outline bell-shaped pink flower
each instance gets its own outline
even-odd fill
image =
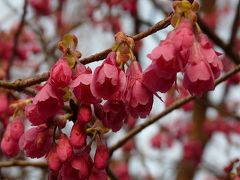
[[[154,62],[151,62],[156,64],[154,65],[157,69],[157,73],[158,73],[160,77],[171,77],[177,73],[179,70],[180,72],[180,65],[177,58],[177,52],[175,47],[171,41],[169,41],[165,40],[160,43],[160,45],[153,49],[151,53],[149,54],[148,55],[148,59],[149,58]]]
[[[89,158],[88,156],[90,155],[88,155],[85,157],[82,155],[78,156],[75,156],[71,162],[72,167],[76,170],[78,170],[78,175],[80,179],[84,179],[88,177],[91,171],[91,163],[89,162]]]
[[[65,134],[61,134],[58,140],[57,146],[56,147],[56,151],[59,159],[63,162],[64,162],[69,159],[70,159],[73,154],[73,149],[68,138]]]
[[[148,67],[143,73],[143,84],[153,93],[157,93],[155,92],[159,91],[163,93],[167,92],[172,86],[173,84],[176,80],[176,74],[174,74],[171,76],[162,76],[159,74],[158,73],[158,66],[156,62],[152,62]]]
[[[50,75],[50,82],[53,86],[57,88],[61,87],[62,88],[66,87],[70,83],[72,75],[72,70],[68,64],[69,63],[65,60],[67,59],[59,59],[55,65],[51,68]]]
[[[127,111],[135,118],[139,117],[144,118],[149,114],[152,108],[153,100],[153,95],[147,87],[142,83],[143,76],[141,68],[138,62],[134,61],[135,62],[132,62],[128,70],[127,75],[128,80],[127,85],[127,89],[125,93],[125,98],[124,100],[127,105]]]
[[[90,68],[86,68],[88,69],[83,69],[82,72],[78,73],[79,75],[72,81],[70,86],[73,88],[73,91],[78,101],[84,104],[94,104],[99,102],[99,101],[95,96],[94,97],[90,88],[90,85],[92,81],[93,75],[92,77],[92,72]]]
[[[166,40],[173,44],[176,50],[177,55],[176,58],[178,58],[178,62],[180,66],[180,70],[183,70],[188,61],[189,53],[189,51],[192,46],[194,42],[195,36],[194,38],[193,27],[192,22],[186,19],[182,19],[180,23],[174,30],[169,33]]]
[[[127,113],[125,108],[125,104],[121,101],[108,101],[104,104],[103,109],[105,113],[103,114],[105,115],[102,121],[105,127],[110,128],[111,128],[113,132],[115,132],[119,130],[123,125],[123,124],[127,119]]]
[[[62,91],[57,89],[53,87],[48,83],[47,82],[44,86],[34,98],[33,101],[33,103],[25,107],[25,113],[29,120],[33,125],[39,125],[44,123],[50,118],[57,114],[59,111],[63,106],[63,98],[62,100],[63,93]]]
[[[51,136],[53,135],[51,130],[45,125],[39,125],[41,126],[34,127],[25,132],[21,137],[19,141],[19,145],[20,149],[24,151],[26,156],[29,157],[34,158],[38,158],[42,157],[47,153],[50,151],[53,137]]]
[[[106,145],[104,144],[99,144],[97,147],[94,157],[94,165],[97,169],[101,170],[105,169],[108,163],[109,155],[109,151]]]
[[[77,123],[75,123],[72,128],[71,130],[70,137],[70,142],[73,148],[78,149],[82,148],[86,143],[86,139],[87,137],[83,127],[82,127]]]
[[[106,59],[101,66],[97,67],[95,71],[93,76],[93,80],[91,85],[91,89],[93,93],[93,95],[99,98],[109,99],[118,91],[122,92],[125,90],[126,84],[126,77],[124,72],[117,66],[116,61],[116,52],[110,52]]]
[[[89,176],[91,172],[91,170],[93,166],[92,160],[90,156],[90,148],[87,148],[80,152],[79,152],[68,161],[63,165],[59,173],[59,179],[66,180],[84,179],[88,179]]]
[[[198,36],[198,40],[200,45],[201,51],[201,52],[205,58],[206,62],[210,65],[212,71],[215,79],[217,79],[220,75],[223,69],[223,65],[221,60],[219,59],[219,55],[221,55],[221,54],[217,52],[213,49],[213,45],[212,44],[206,35],[202,33],[201,32]]]
[[[196,41],[195,40],[194,44],[191,49],[189,58],[188,63],[186,66],[183,84],[186,89],[192,94],[194,94],[200,96],[205,92],[214,89],[214,82],[215,78],[218,74],[218,71],[215,77],[210,64],[208,61],[208,57],[206,55],[208,54],[203,53],[203,49],[201,45]]]

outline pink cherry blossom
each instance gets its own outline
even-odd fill
[[[192,24],[189,20],[185,19],[183,19],[177,27],[173,31],[169,33],[166,40],[173,44],[176,50],[178,60],[180,67],[181,71],[184,68],[188,61],[189,51],[192,46],[194,42],[194,35],[193,31]]]
[[[186,67],[185,71],[183,84],[186,89],[192,94],[201,95],[205,92],[214,89],[214,82],[215,78],[219,76],[222,68],[221,60],[220,63],[213,61],[219,61],[216,59],[210,59],[212,58],[210,57],[215,58],[218,56],[212,56],[210,53],[214,51],[209,52],[209,58],[207,52],[203,53],[206,49],[206,48],[211,47],[210,46],[207,40],[203,47],[201,44],[196,41],[195,41],[190,51],[189,61]]]
[[[85,179],[87,179],[89,176],[90,175],[93,164],[92,160],[89,153],[90,153],[90,149],[88,148],[83,151],[79,153],[78,153],[69,160],[71,161],[67,161],[62,167],[59,173],[59,179],[66,180]]]
[[[127,75],[128,80],[127,85],[127,89],[125,93],[125,98],[124,100],[127,106],[127,111],[135,118],[139,117],[144,118],[149,114],[152,108],[153,100],[153,95],[149,90],[142,82],[143,76],[141,68],[138,62],[134,61],[135,62],[132,62],[128,70]]]
[[[205,59],[210,66],[213,73],[215,79],[216,79],[220,76],[222,69],[223,71],[223,66],[222,62],[219,58],[220,53],[216,52],[213,48],[213,46],[212,44],[206,35],[202,33],[201,32],[198,36],[198,40],[200,45],[201,52],[205,58]]]
[[[159,91],[163,93],[167,92],[172,86],[173,84],[176,80],[176,74],[174,74],[171,76],[160,76],[158,73],[158,65],[155,63],[157,62],[152,62],[152,64],[148,66],[148,67],[143,73],[143,84],[153,93],[157,93],[155,92]]]
[[[37,158],[43,157],[44,155],[50,151],[52,142],[52,136],[53,134],[51,130],[45,125],[39,125],[41,126],[34,127],[25,132],[21,137],[19,141],[19,145],[20,149],[24,151],[26,156],[28,157]]]
[[[113,132],[115,132],[119,130],[123,125],[123,124],[127,119],[127,113],[125,109],[125,104],[121,101],[108,101],[104,104],[103,109],[105,113],[104,119],[101,119],[105,127],[110,128],[111,128]]]
[[[94,97],[90,88],[90,85],[92,81],[93,75],[92,77],[92,72],[90,68],[86,68],[88,69],[81,69],[81,72],[78,72],[79,75],[71,82],[71,85],[70,85],[73,90],[74,93],[78,101],[85,104],[94,104],[98,102],[99,101],[95,96]]]
[[[160,45],[153,49],[151,53],[149,55],[148,53],[148,58],[150,58],[155,64],[155,65],[157,69],[157,73],[158,73],[160,77],[166,77],[175,75],[179,70],[180,72],[180,65],[177,58],[177,52],[176,48],[171,41],[169,41],[165,40],[160,43]]]
[[[99,98],[109,99],[118,91],[122,92],[125,90],[126,82],[126,77],[124,72],[117,66],[116,61],[116,52],[110,52],[106,59],[101,66],[97,67],[95,71],[93,76],[93,80],[91,85],[91,89],[94,95],[95,96]]]
[[[62,91],[59,90],[53,87],[48,83],[46,83],[42,89],[39,92],[33,99],[33,103],[25,107],[25,113],[29,120],[33,125],[39,125],[45,123],[48,119],[48,118],[52,117],[58,113],[59,111],[63,106],[63,102],[62,95],[63,97]]]
[[[64,88],[65,87],[70,83],[72,75],[72,71],[66,60],[67,59],[59,59],[55,65],[51,68],[50,75],[50,82],[53,86],[57,88],[60,87]]]

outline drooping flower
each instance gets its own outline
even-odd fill
[[[143,76],[141,68],[138,62],[134,61],[135,62],[132,62],[128,70],[127,75],[128,82],[127,83],[127,89],[125,93],[125,96],[124,100],[127,106],[127,111],[135,118],[139,117],[144,118],[149,114],[152,108],[153,100],[153,95],[150,91],[143,83]]]
[[[62,58],[63,59],[59,59],[55,65],[51,68],[50,75],[50,82],[53,86],[57,88],[59,87],[63,88],[67,86],[70,83],[72,75],[72,71],[69,65],[68,64],[67,60]]]
[[[41,126],[34,127],[25,132],[21,137],[19,141],[19,145],[20,149],[24,151],[25,155],[28,157],[34,158],[38,158],[42,157],[47,153],[50,151],[52,142],[52,131],[45,125],[39,125]]]
[[[157,93],[155,92],[159,91],[163,93],[167,92],[172,86],[173,84],[176,80],[176,74],[174,74],[171,76],[160,76],[158,73],[158,66],[156,62],[152,62],[152,64],[148,66],[148,67],[143,73],[143,84],[153,93]]]
[[[39,92],[33,99],[33,103],[25,107],[25,113],[29,120],[33,125],[39,125],[44,123],[50,118],[57,114],[59,111],[63,106],[63,98],[62,100],[63,93],[62,91],[57,89],[53,87],[48,83],[46,83],[42,89]]]
[[[189,58],[188,63],[186,66],[183,84],[186,89],[192,94],[198,95],[199,97],[203,93],[207,91],[215,89],[214,88],[214,81],[220,74],[220,72],[222,68],[222,63],[217,58],[216,52],[214,56],[213,57],[214,50],[209,47],[211,46],[207,43],[206,42],[204,47],[199,42],[195,41],[190,51],[190,55]],[[209,58],[208,56],[209,53]]]
[[[197,36],[200,46],[201,52],[205,58],[206,62],[210,65],[212,71],[215,79],[216,79],[220,76],[222,69],[223,71],[223,66],[222,62],[219,58],[220,53],[216,52],[213,48],[213,46],[212,44],[206,35],[202,33],[201,33]]]
[[[80,153],[79,153],[74,156],[68,161],[63,165],[59,172],[59,178],[63,180],[67,180],[72,179],[70,180],[79,179],[87,179],[89,176],[91,172],[93,164],[92,160],[89,153],[90,153],[90,148],[89,150],[88,148]]]
[[[121,101],[108,101],[104,104],[103,108],[104,112],[104,117],[102,120],[103,123],[105,127],[110,128],[111,128],[113,132],[115,132],[119,130],[123,125],[123,124],[127,119],[127,113],[125,108],[125,104]]]
[[[174,30],[169,33],[166,40],[173,44],[176,50],[176,57],[180,67],[181,72],[183,70],[188,61],[189,53],[189,51],[193,44],[195,39],[193,31],[192,22],[186,19],[182,19],[180,23]]]
[[[78,76],[72,81],[70,87],[72,88],[75,95],[78,101],[84,104],[94,104],[98,102],[100,101],[95,97],[95,95],[94,97],[90,88],[90,85],[92,81],[93,75],[92,77],[92,72],[90,68],[87,68],[87,70],[84,66],[84,68],[78,70],[81,72],[77,72]]]
[[[93,95],[99,98],[109,99],[118,91],[123,92],[125,89],[126,81],[126,77],[124,72],[117,66],[116,59],[116,52],[110,52],[106,59],[101,66],[97,67],[95,71],[93,76],[93,80],[91,85],[91,89],[93,93]]]

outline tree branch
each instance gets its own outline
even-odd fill
[[[9,167],[16,166],[25,167],[29,166],[34,167],[45,168],[49,167],[48,166],[46,162],[35,162],[23,160],[15,160],[11,161],[0,161],[0,165],[1,169],[3,167]]]
[[[9,78],[9,71],[12,65],[17,52],[19,41],[19,37],[23,29],[25,21],[25,18],[27,14],[27,8],[28,0],[25,0],[24,3],[23,10],[23,14],[22,14],[20,23],[17,30],[16,31],[14,38],[13,43],[12,55],[9,61],[9,64],[7,72],[8,80]]]
[[[240,14],[240,0],[238,2],[238,4],[236,10],[235,17],[233,22],[231,35],[230,40],[228,45],[231,47],[233,47],[235,43],[236,35],[237,37],[237,31],[239,26]]]

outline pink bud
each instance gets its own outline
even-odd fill
[[[70,158],[72,156],[73,152],[72,146],[71,145],[66,135],[65,134],[61,134],[59,140],[58,138],[58,143],[56,148],[57,154],[60,160],[63,162]]]
[[[17,118],[14,119],[10,126],[11,135],[11,139],[12,138],[17,141],[18,141],[21,136],[24,132],[24,127],[23,120],[21,120],[21,119],[17,117]]]
[[[109,99],[113,97],[117,91],[123,92],[125,90],[126,84],[126,76],[124,72],[117,66],[116,61],[116,52],[113,52],[109,53],[106,59],[101,66],[97,67],[95,71],[93,76],[93,80],[91,85],[91,89],[94,95],[95,96],[99,98]]]
[[[108,163],[109,156],[109,152],[107,146],[103,144],[101,144],[97,146],[96,152],[94,158],[94,165],[97,169],[101,170],[105,168],[106,168],[106,167]]]
[[[59,59],[55,65],[51,68],[50,77],[50,83],[54,86],[58,88],[59,87],[65,87],[70,83],[72,74],[72,71],[68,63],[65,59]]]
[[[72,128],[70,135],[70,142],[73,147],[74,148],[79,149],[83,147],[85,145],[86,141],[86,137],[87,137],[83,129],[83,127],[82,129],[78,123],[75,123]]]
[[[16,156],[19,152],[19,149],[18,142],[13,139],[9,136],[5,136],[5,134],[3,138],[2,137],[1,145],[1,149],[5,155],[6,154],[8,156],[12,157]]]
[[[47,156],[47,160],[49,168],[54,171],[58,171],[60,169],[61,165],[61,163],[58,155],[57,152],[56,146],[54,146],[50,151]]]
[[[80,124],[82,123],[85,124],[89,122],[90,120],[91,122],[92,117],[92,113],[91,106],[89,105],[84,105],[84,104],[80,106],[78,113],[77,119]]]
[[[94,96],[93,96],[92,92],[90,88],[90,85],[92,81],[92,72],[90,68],[87,68],[87,70],[84,66],[85,70],[82,70],[82,68],[80,74],[79,72],[77,73],[78,75],[71,83],[71,85],[70,85],[73,90],[74,94],[79,102],[86,104],[93,104],[98,103],[99,100]]]
[[[90,169],[89,164],[87,160],[88,157],[80,156],[75,156],[72,161],[71,164],[74,169],[79,170],[79,177],[80,179],[84,179],[88,177],[90,173]]]

